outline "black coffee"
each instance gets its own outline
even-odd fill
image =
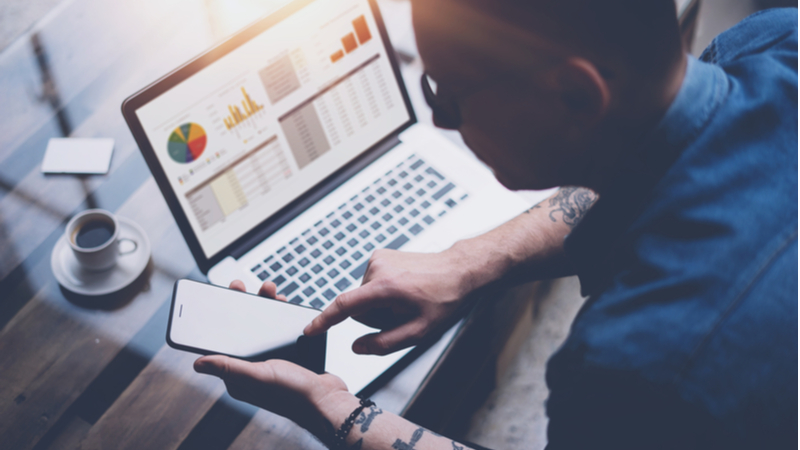
[[[93,220],[82,225],[77,232],[75,236],[75,242],[78,247],[89,249],[103,245],[113,237],[114,233],[114,224],[104,220]]]

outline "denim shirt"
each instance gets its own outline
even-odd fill
[[[565,241],[566,253],[577,269],[583,293],[590,297],[576,318],[565,344],[548,362],[547,380],[551,393],[547,403],[549,449],[616,448],[797,448],[798,354],[798,196],[797,9],[784,9],[757,13],[718,37],[698,60],[690,58],[683,85],[668,111],[626,166],[614,188],[606,192]]]

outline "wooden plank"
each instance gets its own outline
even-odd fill
[[[120,215],[135,216],[152,240],[154,271],[145,289],[109,309],[94,309],[71,303],[65,299],[53,281],[39,291],[0,333],[0,383],[3,387],[0,394],[0,438],[12,448],[31,448],[70,405],[169,297],[175,278],[192,270],[193,261],[167,211],[166,204],[161,200],[154,182],[150,179],[119,211]],[[38,269],[49,271],[49,261],[43,261]],[[167,273],[160,267],[171,268]]]
[[[272,449],[276,450],[285,449],[306,449],[310,450],[327,448],[310,433],[289,420],[264,410],[260,410],[231,445],[228,450],[249,450]]]
[[[173,449],[178,447],[195,425],[212,406],[224,391],[224,385],[219,379],[195,373],[191,366],[198,355],[178,351],[165,346],[112,406],[90,430],[87,436],[80,445],[80,449]]]

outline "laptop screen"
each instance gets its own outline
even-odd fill
[[[368,0],[315,0],[231,51],[139,108],[135,112],[166,176],[206,256],[210,258],[409,121],[409,114]]]

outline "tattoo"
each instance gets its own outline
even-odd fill
[[[350,448],[352,450],[361,450],[363,443],[363,438],[359,438],[359,440],[353,444]]]
[[[464,446],[459,446],[455,441],[451,441],[451,442],[453,449],[454,450],[464,450]]]
[[[421,428],[421,427],[414,431],[410,440],[407,444],[398,438],[392,446],[393,449],[398,450],[414,450],[414,447],[421,438],[425,429]]]
[[[561,212],[563,222],[573,228],[579,223],[586,213],[593,205],[596,201],[598,197],[595,193],[588,189],[575,187],[566,187],[560,189],[549,201],[549,206],[553,208],[548,215],[553,222],[558,222],[554,214]]]
[[[362,411],[359,417],[356,419],[355,424],[362,424],[360,429],[361,433],[367,432],[369,428],[376,416],[383,413],[382,409],[378,408],[378,407],[374,405],[370,407],[368,416]]]

